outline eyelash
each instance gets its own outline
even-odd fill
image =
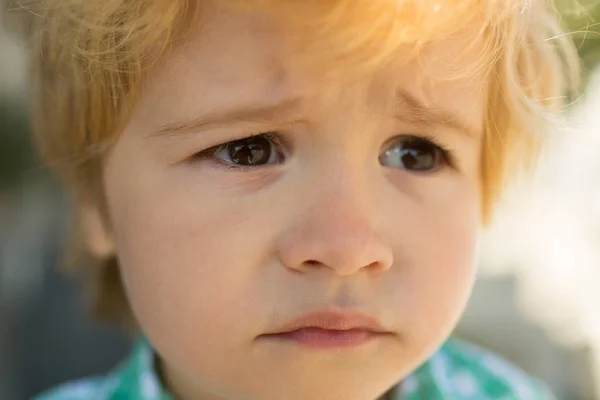
[[[448,148],[440,142],[437,138],[432,135],[406,135],[406,136],[421,140],[425,140],[429,142],[433,145],[439,148],[445,163],[452,168],[457,168],[456,160],[456,156],[453,150]]]
[[[270,132],[259,132],[239,139],[235,139],[212,147],[197,153],[193,155],[190,161],[193,165],[211,158],[218,166],[227,170],[255,170],[261,167],[269,166],[270,165],[256,166],[246,166],[227,163],[213,157],[218,152],[226,148],[227,145],[238,140],[257,138],[262,138],[272,143],[276,149],[281,149],[285,144],[281,135],[276,132],[268,131]]]
[[[278,132],[259,132],[261,133],[252,134],[246,137],[229,141],[212,147],[197,153],[191,157],[190,163],[195,164],[210,159],[216,162],[218,166],[227,170],[236,170],[240,171],[247,170],[255,170],[261,167],[266,167],[273,164],[258,165],[256,166],[246,166],[227,163],[217,158],[213,157],[216,153],[226,148],[227,145],[238,140],[257,138],[262,138],[271,142],[276,149],[280,149],[284,146],[285,142],[282,137]],[[393,142],[402,139],[422,140],[428,142],[439,149],[444,164],[452,168],[456,169],[456,157],[454,152],[441,143],[437,138],[432,135],[400,135],[393,138],[387,142]]]

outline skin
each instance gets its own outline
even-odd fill
[[[215,10],[205,13],[206,22],[192,31],[185,43],[152,69],[140,101],[124,132],[106,157],[104,179],[110,225],[99,224],[100,211],[91,205],[84,214],[89,246],[98,253],[118,253],[127,294],[138,322],[158,353],[165,382],[176,397],[187,400],[376,399],[422,363],[448,337],[464,307],[474,281],[476,248],[480,224],[480,161],[486,85],[483,77],[471,73],[467,79],[439,80],[434,77],[472,61],[475,51],[457,59],[449,43],[432,44],[417,63],[387,64],[362,72],[328,71],[320,62],[305,62],[285,42],[285,27],[266,13]],[[358,311],[375,317],[391,334],[352,349],[316,350],[262,337],[307,312],[323,310]],[[263,132],[276,132],[282,143],[272,164],[245,168],[228,168],[228,148],[206,152],[209,148]],[[413,171],[386,149],[406,149],[404,134],[431,138],[453,152],[453,161],[436,163],[429,171]],[[453,124],[419,120],[409,102],[398,100],[398,93],[408,94],[432,108],[445,110],[456,118]],[[207,119],[230,110],[273,106],[284,111],[246,121],[235,117],[213,124]],[[438,154],[434,144],[424,144],[418,157]],[[472,42],[472,35],[454,38],[452,44]],[[187,129],[181,123],[194,120],[200,124]],[[166,126],[175,126],[174,132],[164,132]]]

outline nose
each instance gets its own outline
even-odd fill
[[[362,271],[374,273],[378,273],[388,270],[394,261],[391,247],[383,239],[374,226],[376,211],[358,190],[361,186],[346,180],[346,183],[338,181],[335,188],[322,191],[312,191],[311,199],[318,199],[309,202],[292,225],[281,237],[279,243],[279,257],[283,265],[298,272],[306,273],[319,269],[328,269],[340,276],[348,276]]]

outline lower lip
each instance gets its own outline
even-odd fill
[[[335,348],[342,349],[355,348],[366,344],[370,342],[381,335],[372,331],[360,329],[340,330],[332,330],[316,328],[304,328],[290,332],[273,335],[269,335],[269,337],[285,341],[289,341],[301,346],[318,349],[330,349]]]

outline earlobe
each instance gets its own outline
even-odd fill
[[[83,205],[80,209],[80,221],[85,244],[89,252],[94,256],[100,259],[105,259],[115,255],[115,245],[113,236],[109,228],[106,217],[105,219],[97,206],[88,203]]]

